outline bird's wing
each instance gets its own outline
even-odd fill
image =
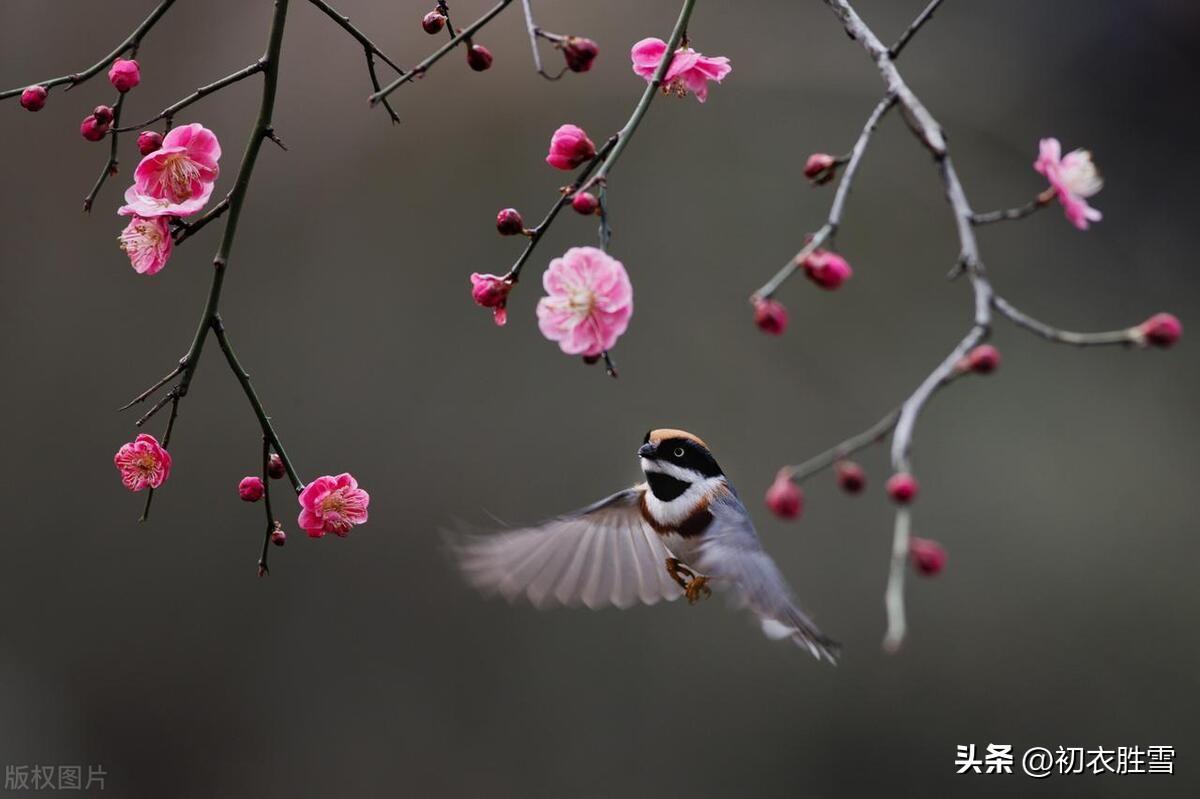
[[[717,499],[709,506],[714,518],[689,565],[728,587],[760,620],[763,631],[769,638],[777,640],[786,638],[807,649],[816,657],[836,662],[840,645],[822,633],[799,606],[785,580],[772,559],[762,547],[745,508],[734,495]]]
[[[583,604],[593,609],[612,605],[623,609],[640,602],[647,604],[676,599],[683,592],[666,572],[665,562],[672,555],[640,513],[640,498],[646,487],[642,485],[620,492],[581,510],[534,526],[470,539],[458,546],[459,562],[468,581],[484,592],[499,593],[511,602],[525,596],[535,607]]]

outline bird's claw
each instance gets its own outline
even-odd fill
[[[676,558],[667,558],[666,563],[666,568],[669,575],[684,591],[689,604],[694,604],[702,598],[707,598],[711,596],[711,589],[707,586],[708,578],[697,574],[683,564]]]

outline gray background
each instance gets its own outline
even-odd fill
[[[658,100],[611,178],[614,248],[635,281],[636,315],[617,348],[620,381],[560,354],[533,322],[541,268],[570,245],[594,243],[593,225],[566,212],[539,249],[501,331],[468,299],[468,272],[505,270],[521,244],[494,234],[495,210],[512,204],[538,219],[564,178],[541,161],[556,124],[578,122],[599,141],[623,123],[644,85],[627,67],[630,42],[668,31],[678,8],[671,2],[538,3],[544,27],[592,36],[602,48],[595,70],[550,84],[533,75],[517,4],[479,37],[497,57],[491,72],[472,74],[456,53],[395,96],[403,126],[364,106],[368,86],[360,48],[301,0],[292,0],[276,124],[291,151],[263,150],[230,267],[222,311],[303,477],[351,469],[372,494],[372,521],[346,540],[302,538],[281,490],[290,539],[266,581],[254,578],[262,508],[238,502],[234,485],[259,459],[257,426],[215,348],[207,350],[172,443],[176,467],[146,526],[110,463],[135,418],[113,410],[168,369],[188,345],[208,283],[217,226],[187,242],[157,278],[137,277],[112,241],[122,224],[113,214],[137,153],[125,143],[125,173],[104,191],[91,218],[77,211],[104,155],[77,135],[78,119],[112,93],[100,78],[27,115],[11,100],[1,109],[0,277],[4,531],[0,539],[0,762],[104,764],[112,796],[881,796],[1183,796],[1199,786],[1196,491],[1199,379],[1192,341],[1172,351],[1065,350],[1000,324],[1001,371],[939,394],[919,424],[914,458],[924,487],[914,525],[950,550],[943,577],[911,582],[911,640],[898,657],[879,651],[891,520],[882,450],[865,455],[872,490],[857,500],[839,495],[827,474],[811,482],[807,515],[796,525],[772,520],[759,499],[779,464],[801,460],[870,424],[915,386],[969,323],[969,288],[942,279],[957,249],[931,162],[893,113],[867,156],[838,241],[856,277],[835,295],[797,279],[782,291],[793,325],[782,340],[755,331],[745,299],[824,218],[833,189],[811,190],[799,176],[807,152],[846,150],[882,91],[876,72],[820,2],[699,3],[690,32],[700,51],[730,56],[735,71],[707,102]],[[1022,203],[1044,185],[1030,167],[1040,135],[1092,148],[1106,178],[1102,223],[1083,235],[1054,210],[980,235],[998,289],[1031,313],[1077,330],[1117,328],[1169,307],[1190,326],[1197,317],[1197,41],[1200,13],[1190,2],[1040,2],[948,3],[901,59],[906,76],[947,128],[966,189],[979,210]],[[463,586],[444,552],[441,528],[533,520],[581,505],[637,477],[633,451],[647,427],[677,425],[702,434],[748,500],[768,547],[824,627],[847,646],[836,670],[764,637],[720,601],[617,612],[537,611],[483,600]],[[147,41],[129,116],[140,118],[262,52],[269,2],[181,2]],[[142,18],[150,3],[10,0],[0,6],[0,84],[17,84],[89,64]],[[955,744],[1176,746],[1176,776],[953,776]],[[439,43],[418,29],[427,3],[340,2],[394,57],[411,64]],[[258,100],[250,80],[183,113],[221,136],[227,190]],[[898,34],[922,3],[873,0],[859,9],[885,40]],[[454,3],[462,24],[486,5]]]

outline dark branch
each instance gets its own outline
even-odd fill
[[[167,107],[152,117],[141,123],[124,127],[113,126],[114,139],[116,133],[143,129],[160,120],[166,120],[169,125],[177,112],[203,98],[225,87],[263,71],[265,64],[260,60],[218,80],[197,89],[192,93]]]
[[[889,56],[893,61],[898,57],[903,49],[916,32],[930,19],[944,0],[932,0],[904,32],[897,41],[889,50]]]
[[[342,14],[322,0],[308,0],[311,4],[324,13],[342,28],[363,47],[369,75],[373,90],[377,93],[381,91],[381,86],[377,75],[375,59],[377,57],[398,73],[403,74],[404,70],[390,58],[370,39],[361,31],[351,24],[349,17]],[[393,123],[399,123],[400,119],[389,103],[385,99],[383,103]]]

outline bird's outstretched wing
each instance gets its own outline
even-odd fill
[[[745,508],[736,497],[729,495],[714,502],[710,507],[714,518],[690,564],[729,590],[758,617],[765,635],[774,640],[788,639],[810,651],[815,657],[835,663],[840,649],[837,643],[823,634],[799,606],[785,580],[772,559],[762,547]]]
[[[623,609],[640,602],[651,605],[663,599],[673,600],[683,593],[666,572],[665,562],[672,554],[641,516],[640,501],[645,485],[624,490],[579,511],[534,526],[471,538],[457,547],[458,560],[468,581],[483,592],[500,594],[511,602],[525,596],[535,607],[581,604],[593,609],[612,605]]]

